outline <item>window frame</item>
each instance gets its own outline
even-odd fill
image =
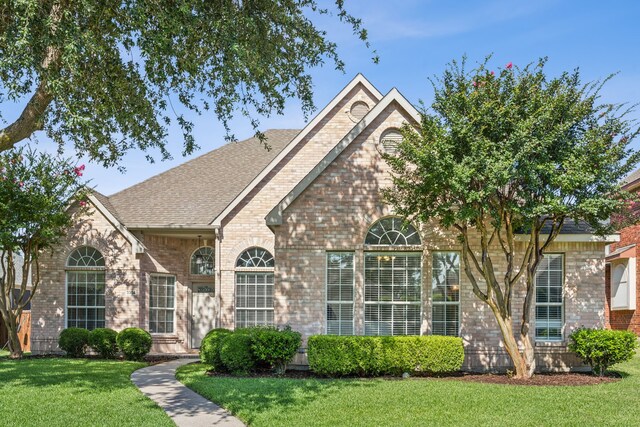
[[[325,334],[329,335],[329,323],[328,312],[329,304],[336,304],[341,305],[351,304],[351,334],[342,334],[340,330],[339,333],[330,335],[351,336],[355,335],[355,300],[356,302],[355,293],[355,275],[356,271],[355,267],[356,261],[355,252],[345,250],[343,251],[325,251],[325,329]],[[329,300],[328,285],[329,287],[329,277],[328,273],[329,267],[329,256],[332,254],[347,254],[351,255],[352,261],[352,280],[351,284],[352,288],[352,297],[351,301],[339,301]],[[340,283],[339,287],[343,287],[343,283]],[[340,319],[338,322],[342,322]]]
[[[274,295],[275,291],[275,276],[273,268],[271,270],[267,270],[264,268],[251,268],[246,268],[238,269],[234,272],[234,329],[263,325],[270,326],[275,326],[275,311],[274,307],[275,297]],[[238,275],[255,275],[272,276],[272,281],[270,284],[266,282],[262,285],[266,286],[270,285],[272,287],[271,298],[271,307],[238,307]],[[271,312],[273,319],[271,323],[260,323],[254,322],[253,326],[247,324],[240,326],[238,324],[238,310],[245,311],[252,311],[256,312],[260,311],[265,312]],[[254,282],[253,286],[257,286]],[[249,285],[246,283],[242,285]],[[254,299],[258,297],[255,295]]]
[[[450,250],[440,250],[432,252],[431,261],[431,304],[431,335],[434,335],[434,319],[433,310],[435,305],[440,305],[445,307],[445,332],[444,336],[453,336],[460,337],[461,327],[462,322],[461,321],[461,255],[460,251]],[[458,300],[454,302],[444,301],[435,301],[433,297],[434,289],[433,284],[435,265],[434,259],[437,254],[441,254],[444,253],[446,254],[451,253],[458,254]],[[446,334],[446,307],[451,305],[452,306],[457,306],[458,314],[456,335],[452,335]]]
[[[561,276],[562,280],[561,289],[561,302],[557,303],[538,303],[537,298],[537,287],[538,289],[537,278],[540,271],[539,265],[534,280],[534,308],[533,318],[534,322],[534,342],[539,343],[560,343],[564,341],[566,317],[565,314],[566,272],[566,254],[561,252],[550,252],[543,255],[546,256],[561,256],[561,262],[562,271]],[[538,306],[555,307],[560,307],[560,336],[556,338],[549,338],[548,333],[546,337],[538,337],[538,325],[537,310]],[[547,317],[547,328],[548,326],[548,315]],[[548,289],[551,286],[547,286]]]
[[[411,334],[393,335],[393,319],[391,321],[392,327],[390,335],[380,335],[378,326],[378,333],[374,335],[367,334],[367,306],[378,306],[382,305],[391,307],[396,306],[419,306],[418,336],[423,336],[423,330],[422,326],[424,313],[423,295],[424,287],[424,253],[421,251],[415,251],[407,250],[413,246],[395,246],[400,249],[396,251],[386,251],[364,250],[363,277],[363,290],[362,295],[364,312],[363,317],[364,336],[417,336]],[[378,301],[367,301],[367,277],[366,279],[367,266],[366,259],[368,255],[379,256],[414,256],[419,259],[420,267],[420,294],[417,302],[397,301],[382,302]],[[393,318],[393,308],[391,314]]]
[[[72,273],[76,274],[81,273],[102,273],[103,277],[103,292],[102,296],[104,305],[76,305],[70,306],[76,309],[81,308],[98,310],[102,308],[104,317],[100,322],[103,326],[96,325],[96,328],[101,327],[107,327],[106,317],[106,291],[107,285],[106,270],[106,260],[101,251],[94,247],[89,245],[82,245],[71,250],[66,258],[64,271],[65,277],[65,291],[64,302],[65,306],[64,315],[64,321],[65,329],[71,327],[83,327],[77,325],[69,326],[69,311],[70,307],[69,300],[69,274]],[[99,255],[103,265],[89,266],[77,266],[69,265],[69,260],[74,253],[85,248],[93,249]],[[100,321],[96,319],[96,324]],[[85,318],[85,327],[87,326]]]
[[[176,275],[167,273],[150,273],[148,276],[148,303],[147,314],[148,316],[147,321],[149,332],[152,336],[173,336],[177,335],[177,321],[176,317],[177,305],[177,279]],[[169,309],[165,307],[152,307],[151,291],[152,285],[153,287],[152,281],[154,277],[173,278],[173,308]],[[172,332],[151,332],[151,310],[169,310],[173,312]]]
[[[196,276],[200,278],[210,278],[215,277],[216,270],[215,267],[215,251],[214,247],[205,245],[206,246],[201,246],[195,249],[192,253],[189,260],[189,275]],[[193,269],[194,265],[194,258],[199,251],[205,249],[211,249],[211,274],[203,273],[194,273]]]

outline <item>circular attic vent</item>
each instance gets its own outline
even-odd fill
[[[350,118],[355,122],[359,121],[368,113],[370,108],[365,102],[361,101],[357,101],[352,104],[349,112]]]
[[[398,146],[402,140],[402,134],[396,129],[390,129],[385,131],[382,135],[380,139],[380,145],[382,149],[385,153],[390,154],[396,154]]]

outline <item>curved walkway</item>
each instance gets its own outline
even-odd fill
[[[132,373],[131,380],[140,390],[144,394],[162,407],[165,411],[179,427],[186,426],[190,427],[211,426],[238,427],[245,426],[242,422],[223,409],[188,388],[178,381],[175,376],[177,368],[186,364],[193,363],[197,360],[183,358],[143,368]]]

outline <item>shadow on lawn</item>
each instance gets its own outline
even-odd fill
[[[235,414],[239,415],[249,423],[254,421],[252,414],[259,413],[275,409],[286,411],[297,407],[301,408],[316,400],[327,397],[345,389],[353,390],[371,387],[375,387],[375,383],[381,380],[343,379],[298,379],[276,378],[251,378],[211,377],[204,375],[201,364],[186,368],[188,371],[178,376],[185,384],[200,394]],[[251,409],[250,413],[244,412],[247,408]]]
[[[85,359],[51,358],[44,359],[26,359],[14,361],[6,360],[0,360],[0,389],[3,385],[16,386],[32,386],[43,387],[61,385],[69,385],[79,390],[88,391],[109,391],[131,386],[129,376],[134,369],[145,365],[135,363],[112,361],[93,361]]]

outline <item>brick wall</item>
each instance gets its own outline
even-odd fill
[[[629,330],[634,332],[640,336],[640,257],[636,256],[636,310],[610,310],[611,295],[610,270],[607,265],[606,284],[606,318],[607,326],[612,329]],[[632,226],[620,230],[620,241],[611,245],[610,251],[614,251],[618,248],[633,244],[640,244],[640,224]]]
[[[410,118],[400,113],[396,105],[391,105],[283,213],[283,225],[275,227],[276,285],[276,323],[290,325],[305,336],[325,333],[325,252],[332,250],[354,251],[355,257],[355,330],[358,335],[364,333],[364,239],[370,225],[378,219],[394,212],[381,200],[380,189],[390,185],[388,168],[378,152],[377,143],[382,133],[390,127],[398,127]],[[566,349],[567,337],[571,330],[582,325],[591,326],[602,325],[604,321],[604,243],[562,243],[558,242],[549,251],[565,253],[565,321],[564,340],[559,343],[540,343],[537,350],[538,363],[544,369],[566,369],[579,363]],[[499,330],[490,309],[476,298],[466,277],[461,272],[461,333],[466,349],[466,367],[472,369],[502,369],[509,365],[507,356],[502,347]],[[433,252],[443,250],[460,250],[455,234],[439,228],[434,224],[424,224],[420,227],[423,246],[422,334],[430,334],[431,316],[431,261]],[[524,295],[519,291],[514,298],[514,319],[519,319]],[[501,261],[497,247],[494,253],[495,266],[498,271],[504,271],[505,263]]]

